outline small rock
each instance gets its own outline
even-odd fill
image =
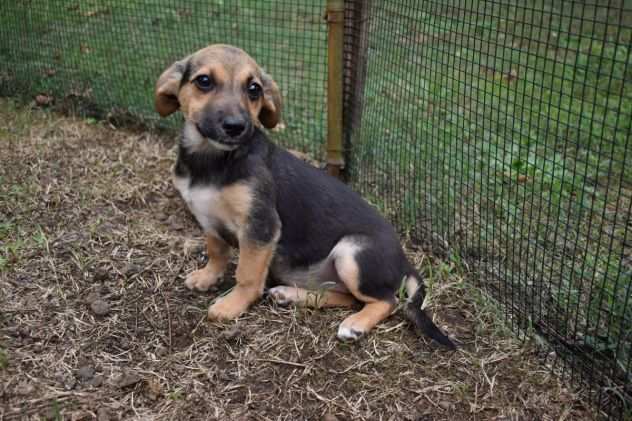
[[[99,294],[95,292],[92,292],[86,296],[85,301],[88,305],[92,304],[95,301],[101,298]]]
[[[338,421],[338,418],[334,415],[330,413],[323,415],[322,421]]]
[[[227,372],[223,370],[218,373],[218,378],[223,381],[227,382],[231,382],[234,380],[232,376]]]
[[[438,404],[441,408],[445,410],[449,410],[452,408],[452,404],[450,402],[446,401],[442,401],[438,402]]]
[[[128,338],[121,338],[119,341],[119,347],[122,349],[127,350],[131,349],[132,345],[132,344]]]
[[[125,267],[124,271],[124,275],[128,277],[130,277],[134,275],[142,272],[143,268],[137,265],[131,264],[130,264]]]
[[[98,282],[103,282],[109,279],[109,274],[106,270],[102,269],[97,269],[94,274],[93,277],[93,281]]]
[[[87,381],[85,384],[90,387],[100,387],[103,383],[103,376],[99,375],[98,375],[93,378]]]
[[[105,300],[101,299],[97,299],[90,303],[90,307],[94,314],[98,316],[103,316],[107,315],[110,311],[110,307],[109,305]]]
[[[239,336],[241,332],[238,325],[234,325],[234,326],[221,332],[221,336],[225,339],[229,340],[233,340]]]
[[[95,375],[95,371],[93,367],[87,365],[79,368],[76,373],[76,377],[80,380],[84,382],[93,379],[94,375]]]
[[[160,357],[164,357],[168,353],[168,349],[165,347],[159,344],[155,347],[155,351],[156,356]]]
[[[76,379],[73,377],[65,377],[62,382],[65,390],[69,391],[74,389],[77,383]]]
[[[107,409],[103,408],[99,408],[96,415],[97,417],[97,421],[110,421],[112,418],[110,413]]]
[[[16,386],[16,387],[15,391],[17,395],[21,395],[24,396],[29,395],[34,392],[35,389],[33,385],[28,383],[21,383]]]
[[[135,385],[142,380],[140,376],[135,373],[130,371],[131,372],[126,372],[122,374],[114,381],[115,386],[120,388],[124,388]]]
[[[24,338],[30,338],[31,336],[31,332],[28,327],[20,326],[18,329],[19,337]]]
[[[145,195],[144,198],[144,202],[148,204],[153,204],[159,201],[159,197],[157,193],[151,191]]]

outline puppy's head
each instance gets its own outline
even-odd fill
[[[281,96],[277,85],[257,64],[249,55],[239,48],[226,45],[212,45],[174,63],[166,69],[157,81],[155,95],[155,108],[163,118],[180,109],[185,118],[185,139],[193,147],[198,148],[210,145],[222,150],[232,150],[249,141],[252,136],[255,126],[275,127],[280,120],[281,106]]]

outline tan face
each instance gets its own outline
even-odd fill
[[[279,91],[275,82],[261,70],[254,60],[243,51],[235,47],[224,45],[213,45],[197,52],[181,61],[176,62],[165,71],[158,80],[156,90],[156,109],[163,116],[171,114],[179,108],[183,113],[187,125],[185,129],[228,149],[234,148],[248,141],[252,135],[255,127],[262,125],[269,128],[275,127],[280,118],[281,100]]]

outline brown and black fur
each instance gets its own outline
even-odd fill
[[[343,321],[338,331],[340,339],[357,339],[389,315],[397,305],[397,293],[403,281],[409,296],[405,311],[417,328],[451,349],[453,344],[434,324],[421,309],[425,289],[420,277],[405,257],[395,231],[390,224],[349,187],[271,143],[261,128],[274,128],[279,121],[281,112],[281,95],[275,82],[241,49],[225,45],[213,45],[175,63],[160,76],[156,89],[156,109],[163,117],[181,109],[186,120],[175,168],[175,183],[205,232],[209,259],[205,267],[188,275],[186,285],[191,289],[206,290],[221,277],[228,260],[230,246],[239,247],[239,260],[236,272],[236,287],[209,308],[209,319],[224,320],[236,318],[262,296],[268,278],[278,285],[268,290],[270,296],[281,304],[295,304],[321,307],[350,306],[360,301],[364,308]]]

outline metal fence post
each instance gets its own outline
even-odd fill
[[[338,177],[344,167],[343,146],[343,75],[344,19],[344,0],[327,0],[326,13],[326,18],[328,26],[328,70],[327,93],[327,170],[329,174]]]

